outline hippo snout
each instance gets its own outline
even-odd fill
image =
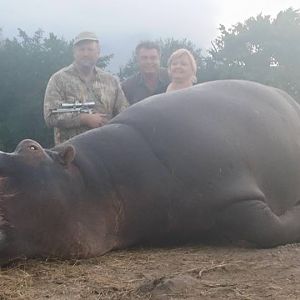
[[[9,174],[11,174],[15,166],[13,162],[14,162],[14,155],[11,153],[1,152],[0,150],[0,176],[1,178],[5,177]]]

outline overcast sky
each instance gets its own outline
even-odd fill
[[[219,24],[223,24],[228,27],[260,13],[275,17],[279,11],[292,7],[296,10],[300,8],[300,0],[254,0],[248,1],[238,0],[155,0],[149,1],[137,0],[14,0],[0,0],[0,26],[3,37],[17,36],[17,28],[21,28],[30,34],[40,28],[47,33],[52,32],[61,37],[72,39],[78,32],[86,30],[93,31],[99,35],[104,54],[115,52],[114,60],[119,62],[125,58],[130,56],[136,43],[143,39],[153,39],[171,37],[178,39],[187,38],[193,41],[197,46],[205,49],[210,47],[210,42],[217,37]]]

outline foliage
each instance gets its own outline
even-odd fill
[[[222,24],[219,29],[222,34],[214,41],[213,46],[209,51],[210,57],[206,58],[205,63],[206,80],[230,78],[244,79],[256,81],[284,89],[300,101],[300,40],[300,15],[298,11],[290,8],[285,11],[280,12],[273,21],[270,16],[264,16],[260,15],[250,18],[243,23],[239,23],[235,25],[227,30]]]
[[[161,67],[167,67],[168,59],[172,53],[176,50],[181,48],[185,48],[189,50],[194,56],[196,60],[199,69],[201,69],[202,63],[203,58],[201,54],[201,49],[197,48],[189,39],[176,40],[172,38],[165,39],[160,39],[155,42],[160,46],[161,52]],[[131,58],[123,68],[120,68],[119,75],[120,79],[123,80],[127,78],[136,73],[138,69],[136,59],[135,53],[133,53]]]
[[[6,151],[14,149],[16,145],[21,139],[30,138],[37,140],[45,146],[49,146],[53,144],[53,130],[46,128],[43,118],[43,102],[44,94],[48,80],[53,73],[72,62],[72,41],[68,42],[62,38],[59,38],[52,33],[46,38],[42,30],[36,31],[32,37],[28,36],[23,30],[18,29],[19,33],[18,38],[8,39],[4,40],[0,45],[0,103],[1,107],[0,114],[0,147]],[[100,66],[105,67],[112,56],[108,56],[99,61]]]

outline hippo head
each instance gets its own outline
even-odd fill
[[[0,152],[0,264],[6,263],[11,260],[20,257],[30,257],[38,255],[46,256],[51,255],[55,255],[55,251],[63,247],[64,234],[56,234],[65,229],[67,221],[71,213],[68,208],[67,204],[71,198],[76,204],[76,198],[79,192],[82,187],[80,174],[73,162],[75,155],[75,150],[73,146],[68,144],[60,148],[60,150],[45,150],[36,142],[28,139],[21,142],[13,153],[8,153]]]

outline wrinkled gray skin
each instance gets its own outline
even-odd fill
[[[225,236],[231,239],[249,241],[261,247],[270,247],[300,241],[300,110],[296,102],[283,91],[246,81],[218,81],[201,84],[192,88],[149,98],[127,109],[104,127],[86,132],[50,150],[45,150],[35,141],[23,140],[13,153],[0,153],[0,259],[2,264],[19,257],[89,257],[102,254],[111,250],[143,243],[199,241],[205,237]]]

